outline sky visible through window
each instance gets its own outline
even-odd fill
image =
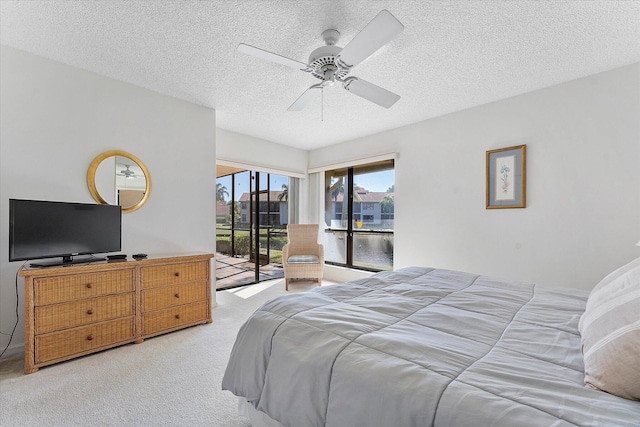
[[[235,195],[237,200],[241,197],[243,193],[248,193],[250,188],[249,185],[249,173],[246,172],[235,174]],[[271,191],[282,191],[282,186],[283,184],[288,186],[289,178],[281,175],[271,174],[270,177],[270,187]],[[230,175],[216,179],[217,184],[222,184],[226,189],[228,194],[224,194],[224,200],[228,202],[231,198],[231,187],[232,180]],[[261,178],[265,177],[262,173]],[[266,188],[262,184],[261,187]]]
[[[386,192],[394,183],[394,170],[386,170],[378,172],[356,175],[355,180],[355,184],[372,192]],[[249,173],[245,172],[235,175],[235,181],[236,201],[240,198],[243,193],[249,193]],[[282,175],[270,174],[270,189],[273,191],[281,191],[283,184],[288,186],[289,178]],[[224,194],[225,201],[231,200],[231,176],[226,176],[217,179],[217,183],[222,184],[226,189],[229,194]]]
[[[388,188],[394,185],[394,170],[386,170],[377,172],[359,175],[354,176],[355,185],[356,185],[372,192],[386,192]]]

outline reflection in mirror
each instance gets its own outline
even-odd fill
[[[124,207],[129,207],[137,205],[144,197],[146,189],[146,181],[144,173],[138,164],[129,158],[122,156],[115,156],[115,175],[116,179],[115,192],[115,197],[116,203]]]
[[[146,202],[151,189],[151,179],[148,171],[142,162],[131,154],[123,151],[116,150],[102,153],[91,163],[88,173],[88,181],[90,192],[97,202],[107,204],[120,204],[123,208],[123,212],[130,212],[136,210]]]

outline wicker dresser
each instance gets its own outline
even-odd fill
[[[188,255],[152,257],[139,261],[102,262],[47,268],[22,268],[18,274],[25,278],[25,374],[37,371],[40,367],[132,342],[141,343],[145,338],[199,324],[212,322],[212,304],[210,262],[213,254]]]
[[[201,323],[204,318],[210,320],[210,303],[209,268],[210,262],[206,260],[188,262],[164,263],[140,268],[141,308],[141,318],[142,326],[140,335],[144,338],[181,328],[190,325]]]

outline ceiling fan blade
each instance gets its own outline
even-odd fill
[[[389,108],[395,104],[400,98],[400,96],[383,88],[361,79],[354,77],[349,77],[343,81],[344,88],[350,92],[367,100],[377,104],[385,108]]]
[[[287,110],[290,111],[301,111],[318,93],[317,89],[322,89],[322,84],[317,84],[311,86],[290,105]]]
[[[387,10],[382,10],[345,46],[338,56],[342,66],[349,68],[358,64],[394,38],[404,30],[404,26]]]
[[[288,67],[305,71],[309,67],[305,63],[282,56],[256,47],[241,43],[237,46],[237,51],[246,54],[265,60],[287,66]]]

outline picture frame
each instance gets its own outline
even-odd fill
[[[526,208],[526,144],[498,149],[492,150],[486,152],[486,209]]]

